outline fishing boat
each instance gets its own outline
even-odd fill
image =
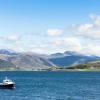
[[[9,89],[14,89],[15,87],[15,82],[13,82],[10,78],[9,80],[6,76],[2,83],[0,83],[0,88]]]

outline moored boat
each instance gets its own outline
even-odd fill
[[[11,80],[6,77],[3,81],[4,82],[0,83],[0,88],[9,89],[14,89],[15,87],[15,83]]]

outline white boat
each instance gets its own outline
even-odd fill
[[[1,84],[0,82],[0,88],[6,88],[4,89],[8,88],[6,89],[11,89],[15,88],[15,83],[11,80],[6,77],[5,78]]]

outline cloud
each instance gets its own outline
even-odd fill
[[[84,37],[96,39],[100,39],[100,16],[95,15],[91,14],[93,15],[90,15],[90,18],[91,22],[89,23],[78,25],[79,26],[76,25],[73,30],[75,31],[73,32],[77,34],[75,35],[79,35]]]
[[[83,24],[85,25],[80,25],[78,28],[78,30],[80,33],[85,32],[87,32],[91,30],[94,26],[93,24]]]
[[[84,41],[84,38],[76,37],[65,37],[63,38],[58,38],[56,39],[55,37],[55,40],[51,41],[51,45],[56,48],[57,48],[62,51],[75,51],[83,54],[90,55],[95,55],[100,56],[100,43],[99,45],[100,41],[98,40],[88,39],[90,40],[86,39]]]
[[[62,34],[63,34],[64,30],[60,29],[48,29],[47,32],[48,35],[51,36],[58,36]]]
[[[85,45],[83,45],[83,48],[81,52],[86,53],[84,54],[89,54],[92,55],[90,54],[100,56],[100,47],[99,43],[94,41],[91,41]]]
[[[10,35],[6,35],[0,36],[0,49],[11,49],[17,51],[18,50],[19,51],[23,51],[22,48],[23,50],[23,46],[21,42],[23,42],[21,40],[21,36],[16,34],[8,34]]]
[[[5,48],[12,49],[18,51],[23,51],[21,52],[29,51],[38,53],[47,54],[67,51],[74,51],[79,52],[85,54],[87,54],[100,55],[100,22],[100,16],[99,16],[92,14],[91,14],[89,18],[90,18],[90,22],[87,22],[83,24],[77,25],[74,24],[70,33],[69,27],[68,29],[62,28],[64,29],[53,28],[55,29],[48,29],[46,34],[39,37],[38,35],[30,34],[22,34],[21,36],[16,34],[5,35],[0,37],[0,47]],[[43,37],[47,34],[49,35],[47,37]],[[22,36],[24,37],[21,37]],[[52,37],[54,38],[51,38]]]
[[[11,35],[7,37],[5,37],[6,40],[11,41],[18,41],[20,38],[20,36],[16,35]]]
[[[100,16],[92,14],[91,13],[90,17],[93,21],[93,22],[96,27],[100,27]]]
[[[51,42],[53,46],[54,45],[59,47],[57,48],[61,48],[61,47],[66,49],[67,50],[76,51],[80,51],[82,48],[81,40],[79,38],[75,37],[67,37],[63,38],[60,38],[56,39]]]
[[[0,36],[0,40],[2,40],[6,42],[14,42],[12,43],[18,42],[21,38],[21,36],[14,34],[6,36]]]

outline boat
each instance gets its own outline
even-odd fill
[[[6,76],[2,83],[0,83],[0,88],[9,89],[14,89],[15,87],[15,82],[13,82],[10,78],[9,80]]]

